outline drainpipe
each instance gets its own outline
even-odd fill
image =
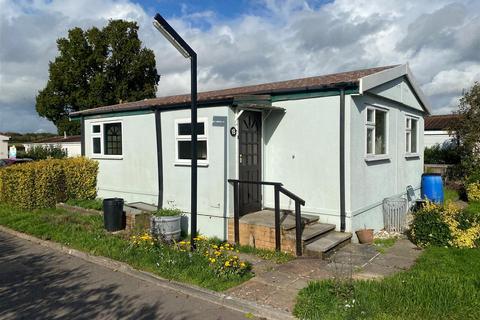
[[[158,191],[157,208],[160,209],[163,207],[163,170],[162,147],[161,124],[161,112],[157,107],[155,110],[155,122],[156,136],[157,158],[158,185]]]
[[[80,128],[81,134],[81,156],[85,156],[85,120],[83,115],[82,114],[80,122],[81,126]]]
[[[344,232],[346,228],[345,190],[345,89],[341,87],[340,92],[340,144],[339,142],[340,148],[339,152],[340,156],[340,189],[340,231]]]

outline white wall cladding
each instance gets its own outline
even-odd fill
[[[114,117],[96,118],[85,119],[85,148],[86,156],[99,161],[98,190],[98,196],[104,198],[117,196],[124,198],[126,202],[142,201],[147,203],[156,204],[158,195],[158,186],[157,161],[155,131],[155,118],[153,113],[148,114],[132,115],[119,115]],[[92,124],[99,124],[111,121],[122,121],[122,143],[123,155],[118,159],[106,159],[92,154]]]
[[[208,165],[198,167],[198,227],[201,233],[210,236],[226,237],[226,224],[225,219],[228,215],[226,209],[227,171],[229,161],[227,151],[228,135],[228,107],[198,108],[198,118],[207,118],[207,124],[208,140],[207,144],[208,152]],[[161,113],[164,190],[163,201],[163,207],[175,206],[186,212],[190,213],[190,198],[191,166],[177,164],[175,160],[175,119],[190,119],[190,109],[182,109],[184,110],[165,111]]]
[[[285,114],[277,111],[271,113],[264,123],[264,151],[263,155],[264,167],[263,178],[267,181],[283,182],[284,187],[304,199],[306,203],[301,212],[322,215],[322,222],[339,223],[339,96],[326,97],[277,102],[273,105],[285,108]],[[266,186],[264,193],[264,205],[268,207],[274,207],[273,188]],[[281,208],[294,210],[294,202],[287,197],[281,195]]]
[[[414,109],[407,108],[397,103],[371,96],[352,96],[351,100],[350,133],[351,144],[350,153],[350,207],[347,215],[352,217],[352,231],[365,227],[379,229],[383,228],[382,209],[381,204],[384,198],[405,193],[408,185],[419,188],[423,169],[423,130],[424,124],[422,112]],[[385,160],[371,161],[366,161],[365,155],[366,141],[365,121],[367,104],[388,109],[388,153]],[[405,151],[405,115],[419,116],[418,147],[418,157],[407,157]]]
[[[424,134],[424,143],[425,147],[432,147],[438,144],[438,145],[443,146],[448,146],[453,143],[454,138],[453,137],[449,135],[448,131],[435,130],[431,130],[429,131],[425,131]]]

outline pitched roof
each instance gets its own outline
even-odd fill
[[[26,144],[47,144],[64,143],[68,143],[81,142],[81,135],[74,135],[72,136],[66,136],[68,137],[60,136],[56,136],[44,139],[23,143]]]
[[[425,129],[426,131],[437,130],[447,130],[451,127],[454,122],[458,120],[459,116],[460,115],[451,114],[447,114],[449,115],[434,115],[426,117],[425,118]]]
[[[373,74],[396,66],[384,66],[380,67],[351,71],[305,78],[276,82],[217,90],[198,93],[197,101],[201,104],[211,102],[226,101],[240,95],[275,94],[290,92],[334,88],[344,84],[358,85],[359,79],[368,75]],[[71,113],[70,116],[74,116],[105,113],[119,111],[125,111],[152,108],[153,107],[162,107],[188,105],[190,102],[190,94],[168,96],[125,103],[95,108]]]

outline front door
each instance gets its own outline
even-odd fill
[[[239,120],[239,179],[247,181],[261,181],[261,148],[262,116],[261,112],[244,111]],[[244,183],[239,186],[240,215],[261,210],[261,185],[253,184],[246,184]]]

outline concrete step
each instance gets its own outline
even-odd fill
[[[286,213],[283,215],[281,215],[281,225],[284,230],[288,230],[295,229],[296,226],[295,215],[294,213]],[[319,219],[319,217],[314,215],[305,214],[301,214],[302,224],[304,226],[316,223]]]
[[[274,211],[269,209],[259,211],[255,212],[246,214],[240,217],[240,223],[244,223],[254,225],[260,225],[275,228],[275,216]],[[295,228],[295,215],[282,210],[280,213],[280,221],[281,227],[285,230],[290,230]],[[318,216],[310,215],[306,214],[302,214],[302,224],[306,225],[314,223],[319,220]]]
[[[310,243],[323,236],[329,232],[335,229],[336,226],[334,224],[314,223],[312,224],[306,225],[302,233],[302,242],[303,240],[305,245]]]
[[[330,232],[326,234],[320,238],[306,245],[304,251],[305,255],[312,256],[322,257],[328,252],[345,244],[350,242],[352,235],[351,233],[343,232],[330,231]]]

